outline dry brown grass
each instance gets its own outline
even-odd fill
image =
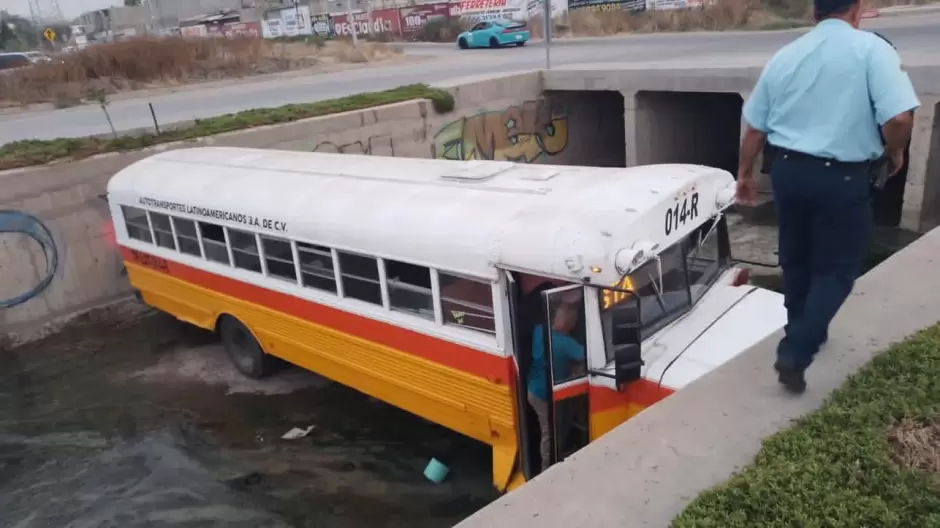
[[[916,469],[930,473],[940,477],[940,416],[927,423],[907,419],[892,427],[888,433],[888,439],[898,463],[905,467]]]
[[[334,63],[358,63],[387,59],[400,54],[401,50],[383,43],[361,42],[355,50],[348,42],[333,42],[310,44],[299,42],[279,43],[250,38],[198,39],[140,37],[91,47],[62,57],[56,62],[31,66],[0,77],[0,100],[18,104],[50,102],[62,107],[80,103],[92,92],[112,93],[152,86],[271,73]]]
[[[579,35],[604,35],[623,32],[646,33],[669,31],[712,30],[725,30],[746,27],[758,10],[758,3],[754,0],[719,0],[714,4],[702,8],[670,11],[658,11],[646,12],[633,15],[627,12],[603,12],[575,11],[570,14],[570,25],[572,33]]]
[[[592,11],[585,8],[569,12],[568,20],[557,19],[553,21],[554,35],[589,36],[602,36],[626,33],[647,33],[704,30],[718,31],[736,29],[753,29],[792,25],[786,23],[786,17],[777,15],[766,9],[756,0],[718,0],[713,4],[700,8],[671,11],[653,11],[638,13],[623,11]],[[533,38],[542,37],[542,20],[534,17],[529,24]]]

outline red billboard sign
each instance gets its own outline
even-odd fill
[[[436,18],[445,18],[449,16],[449,3],[441,3],[437,4],[428,4],[400,8],[400,16],[401,20],[400,24],[403,34],[407,36],[419,33],[429,20]]]
[[[230,23],[219,25],[212,25],[206,26],[208,35],[214,37],[224,37],[228,38],[237,37],[242,37],[261,38],[262,34],[260,22],[242,22],[237,23]]]
[[[505,8],[507,5],[507,0],[462,0],[454,6],[459,12],[474,11],[481,11],[499,9]]]
[[[401,35],[401,24],[398,9],[382,9],[372,11],[372,23],[370,27],[368,13],[357,13],[353,15],[353,21],[357,34],[380,34],[384,33],[388,34],[397,35]],[[333,20],[335,35],[340,37],[351,36],[352,32],[352,27],[346,14],[333,16]]]

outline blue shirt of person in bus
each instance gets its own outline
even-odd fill
[[[585,360],[585,351],[583,346],[570,336],[560,331],[553,329],[551,333],[553,356],[553,369],[554,379],[560,380],[569,376],[568,368],[571,362],[580,363]],[[532,344],[532,363],[530,367],[527,386],[528,392],[539,399],[547,401],[545,348],[543,327],[540,323],[534,330]]]

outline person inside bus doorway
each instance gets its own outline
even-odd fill
[[[562,302],[550,308],[553,379],[567,379],[572,368],[583,368],[586,357],[584,346],[571,336],[577,325],[579,311],[578,307],[581,303],[580,291],[574,291],[562,297]],[[528,400],[538,418],[540,433],[540,451],[542,472],[549,467],[551,460],[551,427],[549,419],[551,396],[547,391],[552,378],[545,379],[549,376],[545,358],[546,344],[544,338],[543,324],[538,324],[533,331],[532,342],[532,361],[527,382]],[[562,433],[567,430],[563,418],[555,416],[559,421],[558,431]],[[557,440],[562,441],[565,434],[559,434]]]

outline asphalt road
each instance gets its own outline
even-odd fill
[[[544,68],[545,52],[542,42],[531,42],[527,47],[460,51],[448,44],[408,44],[406,54],[430,56],[424,61],[322,74],[250,82],[234,81],[226,85],[157,94],[142,98],[126,98],[110,102],[109,112],[118,131],[153,126],[147,102],[153,103],[160,122],[169,123],[209,117],[247,109],[321,100],[366,91],[382,90],[416,82],[433,83],[473,75]],[[556,40],[551,49],[553,67],[589,62],[647,63],[653,61],[694,60],[703,67],[733,63],[742,57],[768,56],[806,30],[786,31],[669,34]],[[23,112],[0,116],[0,144],[22,139],[44,139],[85,136],[110,132],[103,114],[97,104],[66,109]],[[906,62],[940,62],[940,14],[918,14],[865,21],[865,27],[882,33],[894,42]]]

